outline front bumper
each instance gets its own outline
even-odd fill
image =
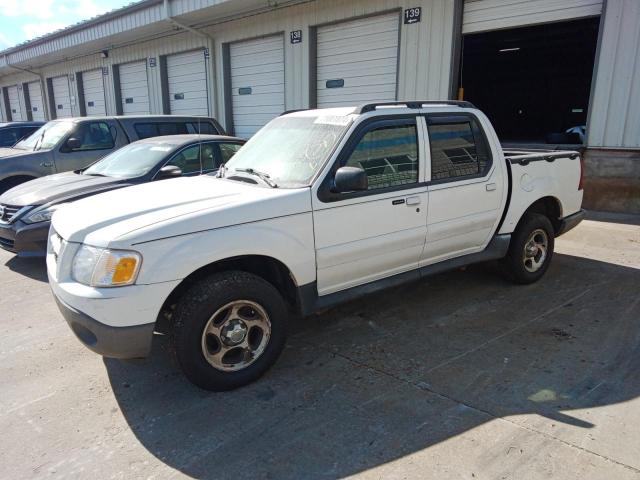
[[[0,223],[0,248],[16,254],[21,257],[44,257],[46,253],[48,234],[50,226],[50,222],[42,222],[34,224],[28,224],[18,220],[9,224],[4,224]]]
[[[80,341],[89,349],[105,357],[126,359],[146,357],[150,352],[155,323],[123,327],[115,327],[104,324],[77,310],[66,304],[57,297],[55,297],[58,307],[71,329]]]
[[[586,210],[582,209],[577,212],[577,213],[570,215],[566,217],[561,220],[560,227],[556,236],[560,236],[574,228],[585,218],[586,214]]]

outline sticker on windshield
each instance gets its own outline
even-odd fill
[[[171,150],[171,147],[159,146],[155,146],[150,148],[151,151],[158,151],[167,152]]]
[[[348,125],[351,121],[351,116],[331,116],[327,115],[325,116],[321,116],[317,117],[313,124],[335,125],[344,126]]]

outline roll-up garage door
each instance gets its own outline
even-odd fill
[[[366,18],[317,28],[317,104],[319,108],[327,107],[353,105],[369,101],[392,101],[396,99],[399,29],[399,15],[394,13]]]
[[[463,34],[508,28],[582,18],[599,15],[602,11],[602,0],[465,0],[463,19]]]
[[[26,116],[23,118],[22,110],[20,105],[18,89],[16,85],[8,87],[7,91],[9,103],[9,108],[11,112],[13,122],[14,121],[19,121],[26,120]]]
[[[149,92],[147,78],[147,72],[146,61],[142,61],[119,65],[120,90],[122,101],[122,111],[124,115],[150,114]]]
[[[282,35],[278,35],[259,39],[231,44],[229,53],[230,59],[233,121],[235,135],[246,138],[251,136],[269,121],[282,113],[285,109],[284,86],[284,39]]]
[[[170,114],[199,115],[208,116],[208,105],[207,82],[205,56],[203,50],[199,50],[166,56]]]
[[[97,116],[106,115],[106,107],[103,74],[102,69],[94,69],[96,70],[87,71],[82,73],[82,85],[84,98],[86,116]]]
[[[29,82],[28,85],[28,91],[30,103],[31,105],[32,117],[34,121],[46,121],[44,106],[41,87],[40,82]]]
[[[55,111],[55,118],[65,118],[72,117],[71,103],[71,99],[68,76],[63,76],[52,78],[53,96]]]

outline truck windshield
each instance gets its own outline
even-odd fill
[[[255,134],[227,163],[227,177],[233,176],[234,172],[251,170],[269,175],[269,179],[281,187],[293,188],[307,185],[327,160],[338,143],[352,122],[351,116],[319,116],[289,116],[279,117],[273,120]]]
[[[46,124],[25,139],[17,143],[14,148],[25,150],[47,150],[52,148],[57,145],[61,138],[68,134],[74,127],[74,123],[69,121],[54,121]]]
[[[167,157],[176,149],[175,145],[160,144],[154,143],[134,143],[125,146],[118,150],[106,156],[102,159],[92,165],[82,172],[85,175],[106,176],[118,178],[132,178],[142,176],[148,173],[161,161]]]

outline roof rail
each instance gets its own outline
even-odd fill
[[[442,105],[457,106],[461,108],[476,108],[471,102],[465,101],[443,100],[438,101],[405,101],[385,102],[371,103],[360,105],[353,113],[360,114],[376,110],[377,107],[398,106],[405,106],[411,109],[419,109],[426,105]]]

